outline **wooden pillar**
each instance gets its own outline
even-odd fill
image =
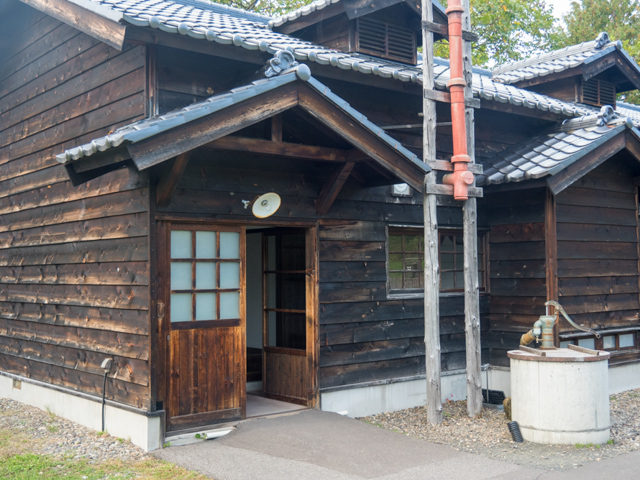
[[[476,418],[482,413],[481,356],[478,265],[477,238],[477,198],[471,197],[463,205],[464,276],[465,292],[465,329],[466,351],[467,397],[467,409],[469,417]],[[464,72],[466,83],[465,98],[469,100],[473,99],[472,84],[472,59],[471,42],[466,39],[463,43],[463,54]],[[468,106],[465,109],[468,154],[471,159],[471,164],[475,162],[474,109]],[[464,9],[462,24],[463,31],[471,31],[470,10],[469,0],[462,0],[462,5]]]
[[[436,195],[428,193],[428,185],[436,185],[435,172],[431,172],[425,176],[423,203],[424,215],[424,312],[425,334],[425,355],[427,406],[427,421],[432,424],[438,424],[442,422],[441,384],[441,355],[439,325],[439,275],[438,234],[436,200]],[[425,28],[427,22],[433,22],[432,0],[422,0],[423,38],[423,154],[425,163],[436,159],[436,104],[424,92],[434,90],[433,57],[433,33]]]

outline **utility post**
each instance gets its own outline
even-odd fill
[[[477,235],[477,201],[475,197],[469,196],[463,206],[464,275],[465,293],[465,333],[466,355],[467,391],[467,410],[469,417],[474,418],[480,416],[482,409],[481,353],[478,264]],[[475,142],[474,109],[469,105],[473,98],[472,81],[472,54],[471,41],[463,35],[463,59],[464,77],[466,82],[465,97],[467,104],[465,110],[467,137],[467,148],[471,163],[475,163]],[[462,0],[463,9],[462,22],[463,32],[471,32],[470,9],[470,0]]]
[[[437,208],[437,201],[435,192],[436,174],[435,169],[425,176],[423,199],[424,221],[424,313],[425,335],[425,356],[427,407],[427,419],[430,424],[438,424],[442,422],[441,383],[441,354],[439,324],[439,272]],[[433,21],[432,0],[422,0],[423,70],[423,158],[426,164],[436,160],[436,105],[434,97],[431,93],[435,90],[433,67],[434,53],[434,34],[428,27]]]

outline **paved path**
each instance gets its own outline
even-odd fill
[[[547,480],[640,479],[640,452],[593,464],[589,464],[569,472],[547,472],[457,451],[449,447],[415,439],[332,413],[308,410],[297,414],[253,420],[241,423],[234,432],[220,438],[186,446],[167,448],[153,452],[155,456],[200,472],[217,480],[280,480],[285,479],[308,480],[477,480],[494,479]]]

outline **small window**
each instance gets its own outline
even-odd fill
[[[591,337],[587,338],[582,338],[578,340],[578,346],[590,349],[595,349],[595,339],[594,337]]]
[[[606,350],[612,352],[637,349],[636,331],[627,331],[625,332],[613,333],[602,332],[600,338],[596,338],[592,336],[581,337],[567,340],[563,340],[559,343],[561,348],[566,348],[571,344],[580,346],[591,349],[600,350]]]
[[[221,320],[240,318],[240,233],[220,231],[183,229],[170,231],[170,320],[172,324],[184,322]]]
[[[423,290],[424,266],[424,238],[422,229],[394,227],[389,229],[388,258],[388,279],[389,291],[393,293],[418,293]],[[444,292],[455,292],[464,290],[464,248],[462,230],[439,230],[440,290]],[[479,234],[478,243],[478,269],[480,290],[485,290],[486,281],[485,234]]]

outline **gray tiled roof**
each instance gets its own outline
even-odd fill
[[[233,105],[297,80],[305,81],[321,95],[374,135],[382,140],[413,164],[426,173],[432,170],[421,159],[401,145],[401,143],[386,134],[383,129],[370,122],[367,117],[353,108],[345,101],[336,95],[327,87],[310,76],[310,71],[306,65],[300,65],[295,68],[271,78],[258,80],[248,85],[231,90],[227,93],[218,95],[176,111],[136,122],[118,129],[112,133],[81,146],[70,149],[56,157],[60,163],[68,164],[104,151],[121,146],[138,142],[174,128],[223,110]]]
[[[499,155],[489,162],[489,166],[485,166],[483,174],[479,176],[478,185],[486,185],[497,184],[537,179],[558,173],[614,136],[628,128],[634,128],[635,123],[628,118],[617,115],[606,124],[601,113],[565,121],[555,129],[539,136],[524,145],[520,145]]]
[[[633,121],[636,126],[640,126],[640,106],[623,102],[618,101],[616,104],[616,111],[621,115],[629,118],[633,120]]]
[[[309,4],[281,15],[272,19],[268,24],[272,27],[277,27],[312,13],[323,9],[333,4],[342,2],[345,0],[315,0]],[[445,14],[445,8],[436,0],[432,0],[433,6],[443,14]]]
[[[606,33],[601,33],[596,40],[567,47],[552,52],[535,55],[523,61],[510,62],[493,69],[493,79],[498,82],[506,84],[511,84],[564,71],[596,60],[617,50],[622,50],[621,41],[611,42]]]
[[[268,24],[272,27],[277,27],[289,22],[293,21],[301,17],[306,16],[316,11],[321,10],[333,4],[342,2],[344,0],[315,0],[309,4],[279,16],[273,18]]]
[[[273,54],[279,50],[287,49],[293,52],[297,62],[310,62],[406,82],[422,83],[422,71],[420,67],[384,60],[366,55],[345,53],[272,31],[268,25],[269,18],[201,0],[74,0],[72,1],[103,15],[107,10],[121,15],[121,20],[136,26],[147,27],[222,44],[234,45],[251,50],[259,50]],[[483,75],[474,74],[473,97],[547,111],[570,117],[589,114],[583,107],[553,99],[547,96],[518,89],[512,86],[500,84]],[[436,88],[446,91],[446,82],[449,77],[448,64],[441,62],[436,65]]]

